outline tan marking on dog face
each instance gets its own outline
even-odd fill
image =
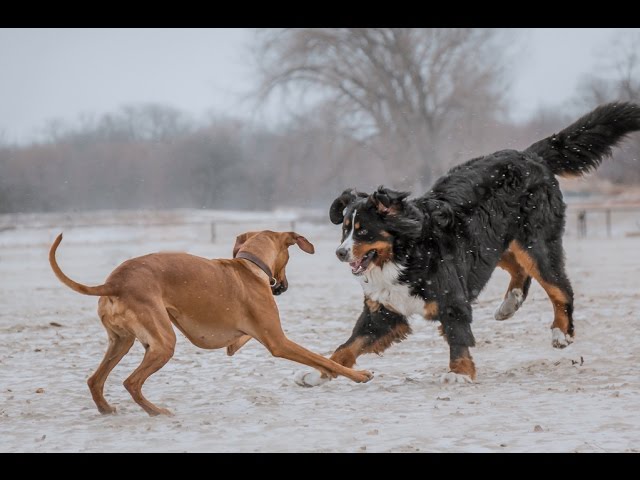
[[[372,250],[377,250],[377,255],[373,262],[375,265],[381,266],[388,261],[392,259],[393,255],[392,245],[390,242],[379,240],[381,241],[369,242],[354,242],[353,247],[353,253],[354,257],[359,259],[363,257]]]
[[[360,224],[361,223],[357,222],[355,224],[355,229],[358,230],[360,229]]]
[[[437,302],[433,301],[431,302],[426,302],[424,306],[424,317],[429,320],[432,320],[437,319],[439,311]]]
[[[472,359],[466,357],[462,357],[452,361],[451,360],[449,365],[451,371],[457,374],[465,375],[469,376],[472,380],[476,380],[476,370],[475,365]]]

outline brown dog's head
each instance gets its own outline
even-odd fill
[[[266,230],[259,232],[247,232],[237,236],[233,251],[233,257],[235,258],[239,251],[246,251],[257,257],[271,269],[276,282],[271,288],[274,295],[278,295],[285,292],[288,288],[288,282],[286,277],[285,270],[289,258],[288,247],[296,243],[305,253],[313,254],[315,251],[314,247],[305,237],[294,232],[275,232]]]

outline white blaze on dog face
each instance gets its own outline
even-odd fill
[[[350,229],[346,237],[338,248],[347,250],[349,253],[348,261],[351,261],[353,258],[353,238],[356,220],[357,209],[354,209],[353,213],[350,220],[350,225],[349,220],[345,221],[345,226]]]

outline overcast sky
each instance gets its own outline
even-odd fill
[[[256,118],[250,103],[238,100],[253,84],[247,49],[252,33],[250,29],[0,29],[0,133],[7,141],[29,141],[50,118],[73,120],[81,113],[99,114],[114,110],[125,103],[152,102],[171,105],[200,117],[209,111]],[[560,105],[570,101],[580,78],[602,60],[597,55],[616,33],[616,29],[528,29],[521,36],[522,54],[514,66],[511,102],[514,119],[523,119],[541,105]],[[277,118],[279,111],[274,107],[267,118]]]

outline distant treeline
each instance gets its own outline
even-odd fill
[[[225,209],[269,209],[280,206],[323,207],[347,186],[367,190],[383,183],[402,188],[418,188],[421,183],[428,185],[434,178],[421,178],[398,158],[384,158],[356,140],[329,129],[315,118],[276,132],[262,129],[232,119],[219,119],[202,126],[195,126],[185,115],[170,108],[149,105],[126,108],[116,114],[105,115],[100,121],[57,132],[47,140],[33,145],[0,147],[0,212],[70,211],[75,210],[190,207]],[[522,148],[566,125],[575,117],[544,114],[524,125],[517,126],[494,120],[481,119],[463,128],[453,128],[445,145],[447,163],[434,167],[434,176],[467,159],[502,148]],[[640,139],[636,138],[617,151],[615,161],[606,162],[597,174],[615,182],[640,183]]]

